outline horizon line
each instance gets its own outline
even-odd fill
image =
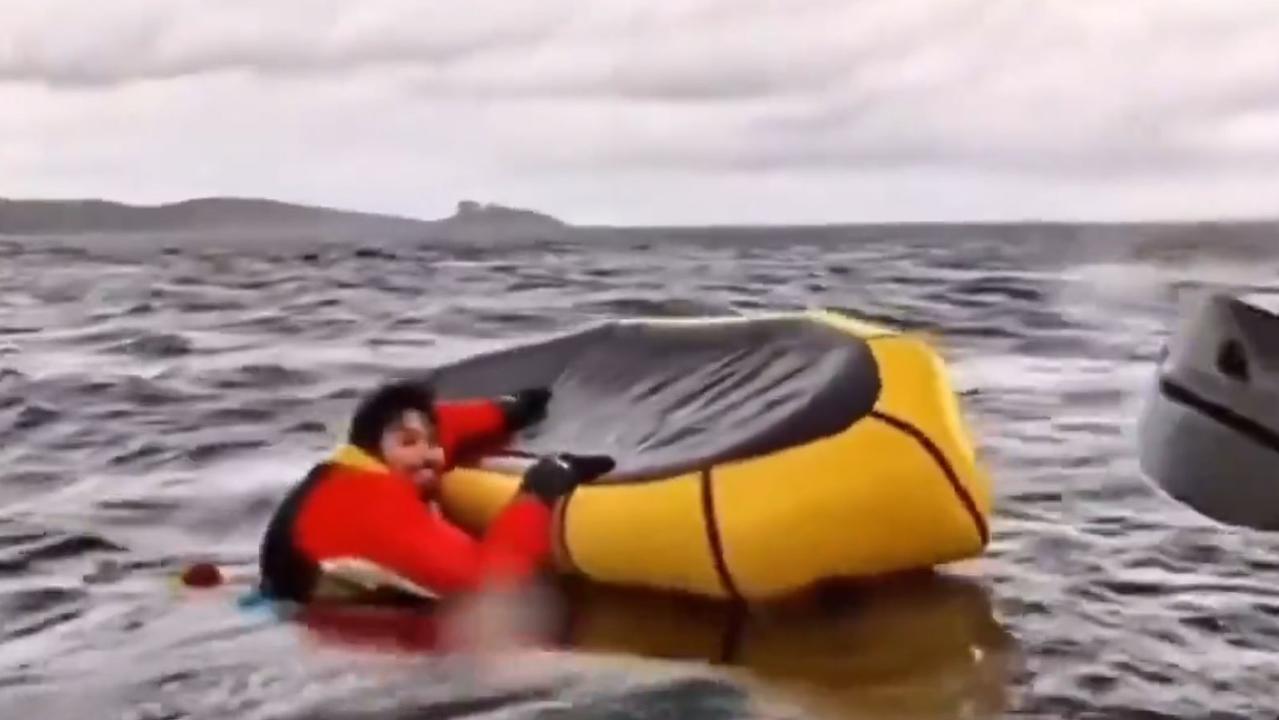
[[[551,212],[535,208],[462,198],[455,206],[472,200],[482,206],[494,206],[546,215],[576,230],[708,230],[791,229],[821,229],[875,227],[952,226],[1121,226],[1254,225],[1279,224],[1279,215],[1206,215],[1177,218],[1153,216],[1142,218],[1096,219],[1079,218],[1067,219],[1032,218],[841,220],[799,222],[745,222],[711,221],[700,223],[660,223],[646,224],[576,223]],[[96,202],[143,210],[156,209],[205,201],[265,202],[305,209],[357,214],[412,222],[431,223],[446,220],[450,216],[433,218],[394,212],[388,212],[260,196],[227,194],[190,196],[179,199],[148,202],[129,201],[87,196],[19,197],[0,195],[0,202],[79,203]]]

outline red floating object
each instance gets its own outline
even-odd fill
[[[197,563],[187,568],[182,575],[182,584],[192,587],[213,587],[222,583],[223,577],[218,567],[210,563]]]

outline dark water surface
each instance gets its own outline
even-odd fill
[[[136,241],[0,241],[0,718],[834,717],[1263,718],[1279,711],[1279,537],[1217,526],[1158,494],[1138,473],[1131,434],[1139,396],[1179,302],[1202,287],[1279,288],[1279,254],[1180,244],[1174,253],[1150,249],[1125,238],[996,237],[954,228],[900,232],[627,233],[483,247],[192,247],[164,252]],[[500,632],[484,609],[397,630],[398,652],[313,625],[277,621],[262,609],[236,606],[242,584],[204,592],[179,591],[171,574],[191,560],[213,560],[245,577],[253,572],[258,536],[275,502],[319,454],[331,448],[359,391],[388,374],[594,320],[639,315],[691,315],[833,306],[931,334],[948,359],[998,488],[993,544],[987,556],[944,569],[940,576],[848,594],[802,612],[783,607],[750,617],[663,597],[566,586],[551,589],[526,646],[473,653],[428,653],[440,632]]]

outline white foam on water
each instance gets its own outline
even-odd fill
[[[1180,302],[1183,295],[1193,301],[1195,293],[1208,292],[1244,293],[1277,286],[1279,282],[1279,258],[1258,258],[1248,261],[1217,258],[1197,258],[1192,261],[1177,264],[1136,261],[1116,261],[1078,264],[1063,271],[1061,277],[1069,282],[1067,296],[1060,298],[1070,304],[1081,301],[1095,303],[1135,303],[1164,302],[1171,293]]]

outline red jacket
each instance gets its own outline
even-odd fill
[[[534,572],[550,553],[551,510],[535,497],[520,494],[499,514],[484,537],[478,541],[448,521],[434,506],[423,500],[412,480],[391,470],[361,449],[348,445],[317,466],[284,499],[268,527],[261,550],[262,587],[270,596],[301,601],[311,599],[321,575],[349,574],[354,570],[375,572],[383,584],[398,585],[415,595],[438,596],[477,589],[487,582],[520,580]],[[460,455],[502,439],[507,430],[502,412],[492,400],[439,403],[436,407],[436,423],[448,470],[453,467]]]

